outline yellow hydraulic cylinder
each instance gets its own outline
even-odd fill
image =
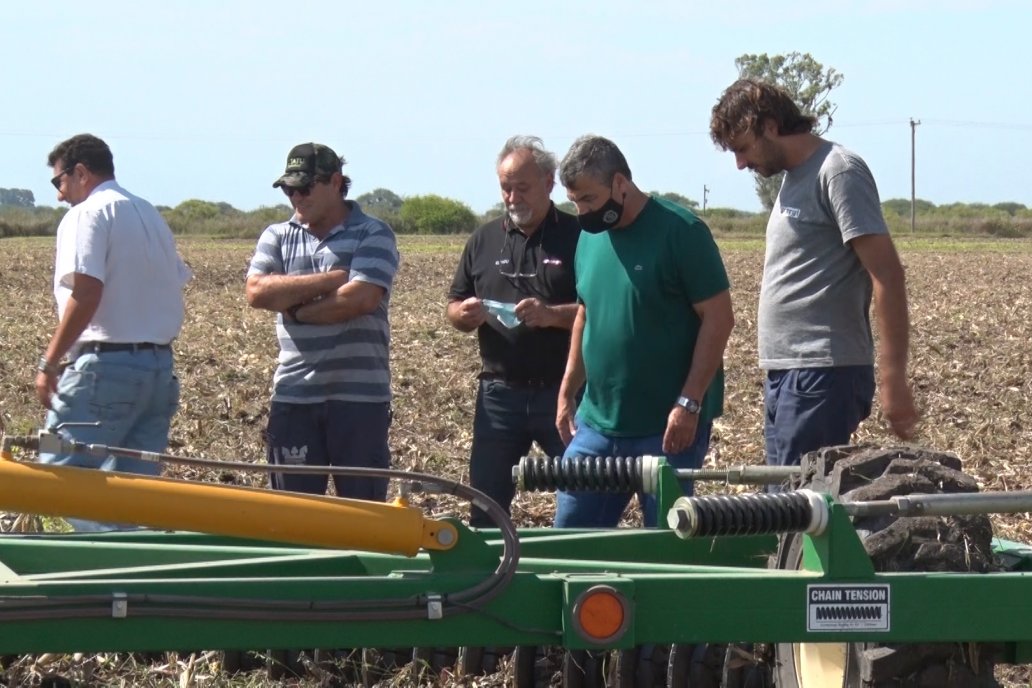
[[[117,523],[136,524],[153,528],[201,532],[311,546],[370,551],[414,556],[420,548],[440,550],[452,548],[458,536],[453,524],[426,518],[420,510],[410,507],[374,502],[151,477],[63,466],[23,463],[11,460],[10,452],[0,453],[0,509]]]

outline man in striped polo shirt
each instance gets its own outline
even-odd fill
[[[285,173],[273,183],[289,198],[295,214],[286,222],[270,225],[260,237],[247,274],[246,295],[250,306],[277,312],[277,336],[280,348],[266,437],[268,463],[281,466],[322,465],[388,468],[390,460],[387,438],[391,415],[388,308],[391,287],[399,262],[394,233],[386,223],[364,214],[356,202],[345,199],[352,181],[341,171],[345,161],[326,145],[305,142],[289,152]],[[336,476],[333,483],[338,496],[381,501],[386,497],[387,479]],[[274,489],[320,494],[326,492],[328,476],[278,473],[271,476]]]

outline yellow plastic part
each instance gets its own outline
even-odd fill
[[[141,525],[159,529],[184,530],[312,546],[371,551],[414,556],[420,549],[447,550],[456,544],[458,533],[451,523],[426,518],[418,508],[374,502],[167,479],[73,467],[23,463],[11,460],[10,452],[0,453],[0,509],[11,511]]]

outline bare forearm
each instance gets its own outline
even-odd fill
[[[300,322],[307,324],[329,324],[343,322],[374,312],[378,307],[385,293],[383,288],[369,283],[356,281],[344,285],[326,297],[302,306],[295,311],[295,318]]]
[[[575,313],[571,333],[570,346],[566,368],[560,389],[560,396],[573,397],[583,386],[586,380],[586,376],[581,349],[586,314],[583,306],[575,306]]]
[[[446,315],[450,323],[457,329],[462,332],[469,332],[477,328],[463,317],[462,309],[464,301],[452,301],[447,304]]]
[[[341,287],[347,280],[349,272],[341,270],[304,275],[253,275],[248,278],[246,288],[247,301],[251,307],[279,312],[328,294]]]
[[[851,244],[861,263],[868,272],[872,282],[874,302],[873,308],[880,334],[878,364],[882,374],[905,375],[908,354],[909,322],[904,269],[889,235],[866,235],[854,239]]]
[[[733,310],[729,292],[725,291],[704,302],[695,305],[695,309],[701,321],[688,375],[682,388],[682,394],[700,402],[702,397],[722,364],[727,343],[734,326]]]
[[[548,307],[552,316],[552,320],[550,326],[563,329],[572,329],[579,309],[578,303],[567,304],[551,305]]]
[[[880,342],[878,356],[878,366],[883,374],[894,374],[905,375],[907,365],[909,345],[909,319],[907,299],[902,272],[897,279],[874,282],[874,305],[875,315],[880,335]]]
[[[682,394],[697,401],[701,400],[723,362],[723,356],[730,333],[730,328],[721,328],[712,323],[709,327],[703,322],[692,358],[690,370],[682,389]]]

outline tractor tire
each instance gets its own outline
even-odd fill
[[[233,675],[243,673],[248,673],[265,667],[265,662],[262,658],[262,653],[256,651],[240,650],[227,650],[223,652],[222,671],[228,674]]]
[[[371,688],[382,681],[390,681],[403,665],[411,659],[411,649],[391,648],[364,648],[361,652],[361,685],[365,688]]]
[[[669,645],[643,645],[616,652],[608,685],[613,688],[667,688],[667,672],[671,649]]]
[[[567,650],[563,658],[562,669],[562,685],[566,688],[606,688],[606,666],[609,654],[607,651],[582,650]]]
[[[424,682],[435,682],[440,676],[442,672],[455,666],[459,649],[458,647],[437,647],[433,648],[413,648],[412,663],[413,676],[417,678],[420,685]]]
[[[727,646],[723,644],[710,644],[704,643],[699,645],[683,644],[675,644],[670,647],[666,678],[666,685],[670,688],[722,688],[722,671],[725,661]]]
[[[465,677],[473,677],[493,674],[498,672],[501,658],[511,654],[514,648],[510,647],[503,647],[463,646],[459,651],[456,668],[458,674]]]
[[[356,686],[361,680],[361,651],[354,649],[319,649],[312,651],[312,661],[315,673],[319,676],[320,684],[330,688],[334,686]]]
[[[553,679],[561,668],[561,648],[549,646],[517,646],[513,654],[513,669],[514,679],[513,684],[515,688],[548,688],[553,685]]]
[[[770,651],[769,646],[749,643],[732,643],[727,646],[721,677],[720,688],[771,688],[774,684],[770,661]]]
[[[999,648],[990,644],[952,643],[900,644],[897,643],[828,643],[776,644],[773,671],[777,688],[803,688],[841,686],[852,688],[897,688],[901,686],[955,688],[999,686],[992,675]],[[823,449],[803,456],[803,471],[798,486],[833,495],[840,502],[886,500],[898,495],[978,492],[977,482],[962,472],[959,457],[918,448],[880,448],[861,446],[843,446]],[[961,515],[942,517],[903,517],[880,515],[852,519],[877,572],[987,572],[996,567],[991,548],[992,528],[987,515]],[[782,537],[772,567],[796,571],[801,565],[803,536],[788,533]]]
[[[277,681],[304,677],[306,672],[302,658],[303,650],[268,650],[267,669],[267,675],[270,680]]]

